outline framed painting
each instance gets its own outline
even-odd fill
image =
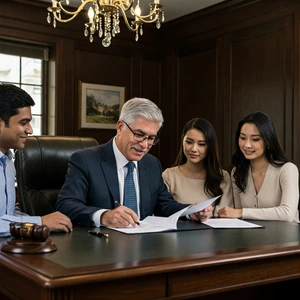
[[[120,111],[124,103],[125,91],[125,87],[104,85],[100,84],[95,84],[79,82],[79,128],[87,128],[110,129],[116,129],[116,124],[119,118]]]

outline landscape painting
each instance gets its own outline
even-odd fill
[[[120,111],[124,102],[125,87],[113,86],[97,84],[84,83],[80,82],[79,87],[80,101],[79,118],[80,128],[91,128],[112,129],[116,129],[116,124],[119,118]]]

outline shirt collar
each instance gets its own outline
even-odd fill
[[[8,157],[8,159],[12,160],[14,156],[13,152],[11,150],[7,150],[9,151],[5,154],[4,153],[0,151],[0,158],[2,158],[4,156]]]

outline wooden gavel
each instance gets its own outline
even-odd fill
[[[10,231],[11,235],[17,238],[19,238],[27,240],[46,241],[49,236],[50,232],[49,228],[45,225],[39,225],[32,223],[12,222],[10,224]]]

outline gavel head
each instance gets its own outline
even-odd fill
[[[49,236],[50,232],[49,228],[45,225],[39,225],[32,223],[12,222],[10,224],[10,231],[11,235],[17,238],[25,239],[27,240],[46,241]]]

